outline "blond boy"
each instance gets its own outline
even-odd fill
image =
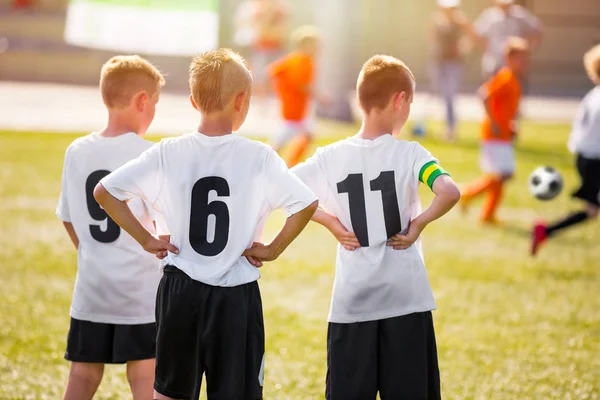
[[[549,238],[563,230],[597,218],[600,210],[600,45],[597,45],[584,55],[584,64],[589,77],[596,86],[586,95],[582,102],[573,125],[568,147],[576,156],[576,166],[581,179],[581,185],[572,196],[585,202],[585,209],[572,213],[550,225],[540,222],[535,225],[532,233],[531,254],[536,255],[541,245]]]
[[[252,78],[244,59],[227,48],[198,55],[193,59],[190,69],[191,104],[202,116],[198,130],[181,137],[161,141],[135,160],[103,179],[95,189],[95,197],[117,223],[127,231],[148,251],[164,257],[167,262],[157,295],[157,361],[154,399],[199,399],[202,376],[206,373],[208,399],[261,399],[264,367],[264,331],[260,293],[257,283],[261,262],[275,260],[308,223],[318,205],[313,193],[288,170],[282,159],[267,145],[232,134],[245,122],[250,102]],[[124,201],[141,197],[163,212],[171,235],[170,242],[179,250],[167,249],[164,243],[154,237],[131,213]],[[289,216],[283,229],[269,245],[254,244],[266,217],[276,208],[285,208]]]
[[[103,375],[104,364],[127,363],[127,376],[134,399],[150,399],[153,391],[156,325],[154,311],[156,291],[160,277],[158,261],[151,255],[143,251],[130,235],[125,232],[110,218],[93,198],[94,187],[105,176],[151,147],[151,143],[142,138],[153,119],[161,87],[165,82],[158,70],[147,61],[137,56],[117,56],[109,60],[101,69],[100,90],[108,112],[108,123],[104,129],[75,140],[66,150],[61,193],[57,211],[78,253],[78,269],[70,314],[71,320],[65,357],[72,363],[64,399],[91,399],[96,391]],[[131,213],[150,231],[154,232],[154,214],[149,205],[140,200],[129,203]]]
[[[358,102],[364,114],[363,124],[357,135],[317,150],[316,155],[292,170],[316,193],[323,209],[316,212],[313,219],[327,227],[339,241],[335,279],[329,316],[328,347],[328,365],[326,398],[336,400],[375,400],[378,392],[382,399],[440,399],[440,385],[432,311],[436,307],[423,260],[420,235],[426,226],[449,211],[459,199],[459,191],[454,183],[429,152],[418,143],[398,140],[392,136],[401,130],[408,118],[415,88],[414,76],[405,64],[391,56],[374,56],[364,64],[357,83]],[[421,181],[436,194],[429,208],[422,213],[418,192]]]

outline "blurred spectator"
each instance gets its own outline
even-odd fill
[[[253,53],[251,59],[251,64],[254,80],[255,94],[260,97],[265,97],[269,94],[270,85],[268,75],[268,66],[282,56],[287,39],[288,9],[286,4],[281,0],[257,0],[254,17],[254,22],[256,30],[256,34],[252,47]]]
[[[459,90],[463,69],[463,56],[467,49],[463,40],[465,35],[477,38],[473,28],[464,13],[460,10],[461,0],[438,0],[438,8],[433,14],[430,27],[430,39],[432,43],[433,55],[432,53],[431,79],[437,93],[444,100],[446,108],[446,136],[448,140],[454,140],[456,133],[456,117],[454,103],[455,97]]]
[[[541,44],[542,36],[542,25],[539,19],[528,10],[521,6],[514,3],[514,0],[494,0],[495,5],[483,11],[475,23],[475,29],[480,37],[485,50],[482,60],[482,71],[484,79],[488,79],[504,66],[503,48],[508,38],[513,36],[520,37],[527,40],[531,49],[535,49]]]

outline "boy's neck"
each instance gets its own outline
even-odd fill
[[[132,122],[131,119],[122,114],[109,111],[109,116],[107,125],[99,134],[104,137],[115,137],[123,135],[123,134],[132,133],[140,134],[139,129],[139,124]]]
[[[226,115],[220,114],[216,115],[204,115],[200,124],[198,128],[198,132],[206,136],[213,137],[224,136],[233,133],[233,122],[231,117]]]
[[[373,140],[378,138],[387,134],[393,133],[388,129],[382,126],[380,122],[369,116],[365,116],[363,120],[361,128],[358,134],[362,139]]]

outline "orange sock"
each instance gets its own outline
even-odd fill
[[[467,186],[462,192],[462,196],[464,200],[469,200],[483,193],[491,188],[498,179],[494,177],[489,175],[484,175],[473,182]]]
[[[289,154],[286,160],[287,165],[290,168],[298,164],[305,152],[308,148],[312,140],[310,135],[305,134],[295,138],[292,142]]]
[[[485,222],[495,222],[495,213],[501,200],[503,192],[503,187],[504,185],[501,179],[495,179],[492,183],[488,191],[485,201],[483,205],[482,214],[482,220]]]

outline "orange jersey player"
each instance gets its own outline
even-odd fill
[[[311,102],[313,98],[314,68],[314,58],[318,52],[319,40],[319,34],[315,27],[306,26],[298,29],[293,35],[296,50],[274,63],[270,67],[270,73],[274,86],[276,94],[280,101],[283,124],[280,131],[273,141],[272,146],[278,152],[291,140],[297,137],[293,144],[290,155],[286,161],[290,167],[297,164],[312,140],[312,122],[310,118]]]
[[[514,122],[518,115],[521,92],[520,78],[527,68],[529,57],[529,46],[525,40],[515,37],[509,39],[506,45],[505,52],[508,66],[502,69],[480,89],[487,114],[481,129],[481,167],[484,175],[466,187],[462,195],[462,204],[465,211],[470,201],[480,195],[486,193],[486,198],[481,219],[485,223],[496,223],[495,213],[502,197],[504,183],[512,178],[515,168],[515,157],[513,143],[515,137]]]

